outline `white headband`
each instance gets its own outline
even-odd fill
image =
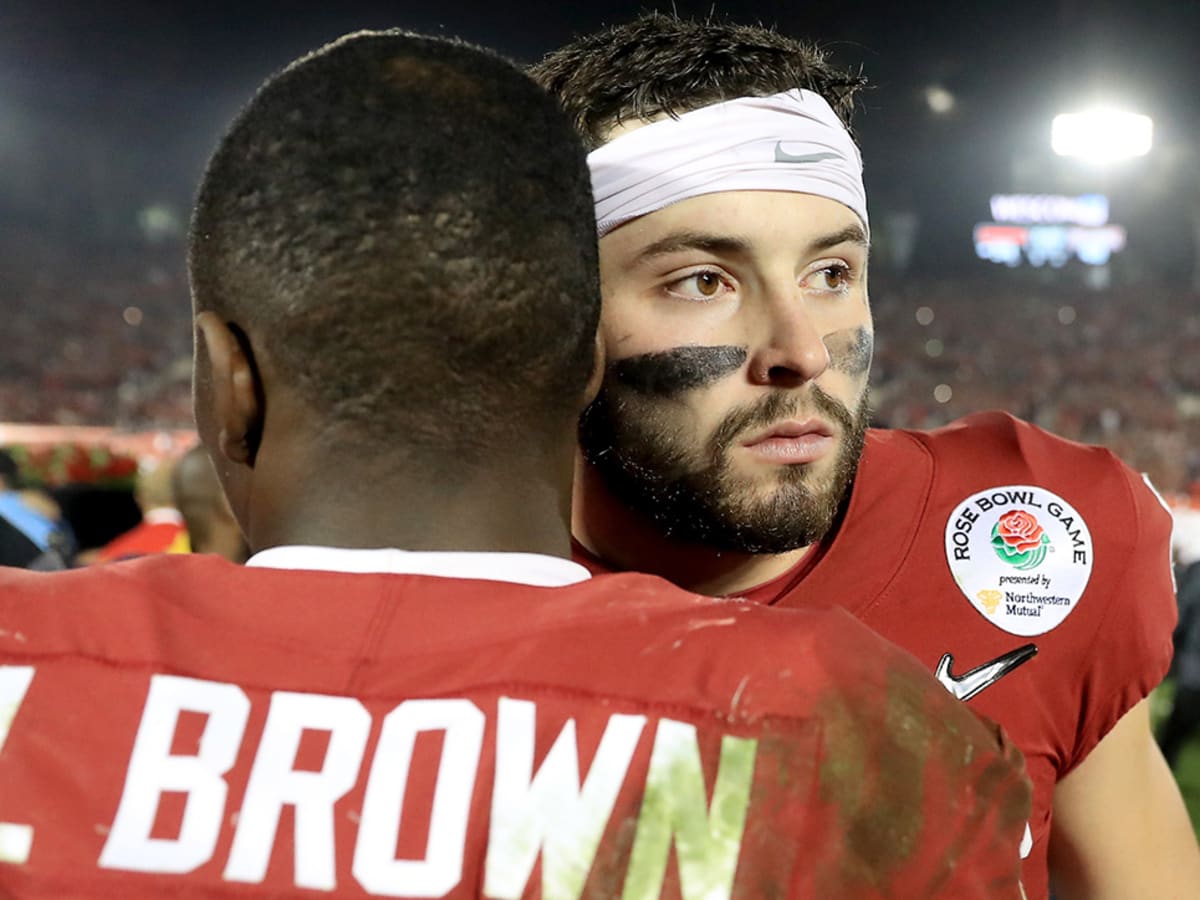
[[[799,89],[764,97],[747,97],[719,103],[646,125],[617,138],[588,155],[599,237],[625,222],[694,196],[734,190],[779,190],[813,194],[840,202],[855,212],[869,231],[860,152],[828,103],[817,93]]]

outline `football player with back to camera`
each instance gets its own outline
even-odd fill
[[[549,897],[1020,897],[1018,848],[1030,794],[1012,747],[947,695],[918,663],[838,609],[787,613],[691,595],[651,575],[593,576],[569,559],[571,486],[577,417],[598,386],[596,242],[584,149],[552,99],[509,62],[461,43],[396,33],[358,33],[301,59],[265,83],[213,154],[199,192],[190,239],[190,271],[196,315],[195,406],[200,433],[253,554],[245,568],[208,554],[149,558],[56,575],[0,573],[0,894],[17,897],[290,896],[302,889],[348,896]]]

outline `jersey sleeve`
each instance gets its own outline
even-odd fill
[[[990,730],[990,739],[985,742],[973,765],[967,768],[968,777],[956,783],[951,778],[948,788],[949,799],[962,798],[959,820],[947,829],[952,849],[948,857],[956,860],[943,874],[944,886],[935,896],[959,898],[1024,897],[1020,882],[1022,840],[1026,833],[1032,795],[1031,785],[1024,774],[1024,763],[1020,751],[1006,737],[998,725],[981,718],[979,724]],[[934,833],[933,840],[943,839],[942,833]]]
[[[923,786],[921,828],[914,855],[913,880],[899,895],[956,898],[1020,897],[1020,846],[1030,812],[1032,789],[1025,775],[1023,757],[994,724],[981,719],[949,695],[920,667],[911,677],[921,676],[921,694],[912,698],[914,714],[929,724],[929,746],[921,782]],[[912,742],[912,730],[907,723],[893,721],[896,754],[904,754]],[[903,790],[903,782],[896,780],[895,787]]]
[[[846,886],[854,886],[854,896],[877,896],[854,879],[853,869],[868,873],[889,887],[886,896],[942,898],[1020,898],[1020,847],[1030,809],[1031,791],[1020,752],[1001,734],[999,727],[983,720],[949,694],[911,655],[864,628],[852,660],[829,661],[835,683],[847,685],[818,711],[826,738],[820,778],[825,801],[835,804],[837,828],[846,845],[830,859],[840,869],[823,884],[817,880],[815,896],[843,896]]]
[[[1146,479],[1118,462],[1128,491],[1128,515],[1105,526],[1126,531],[1130,537],[1112,539],[1125,555],[1119,580],[1109,588],[1110,598],[1106,612],[1098,624],[1080,687],[1084,705],[1070,765],[1060,776],[1076,767],[1133,706],[1150,694],[1166,674],[1173,654],[1172,635],[1178,616],[1171,556],[1172,519],[1167,507]]]

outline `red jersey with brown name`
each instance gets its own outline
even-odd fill
[[[1028,812],[1028,786],[1012,748],[940,689],[918,663],[837,609],[781,613],[743,602],[697,598],[648,575],[608,575],[558,589],[443,577],[241,568],[214,557],[159,557],[48,576],[0,569],[0,895],[20,897],[286,897],[311,895],[516,898],[1019,897],[1017,848]]]
[[[1033,813],[1024,846],[1024,886],[1031,898],[1048,896],[1047,849],[1054,784],[1077,766],[1119,719],[1158,684],[1170,663],[1176,608],[1170,562],[1171,517],[1151,487],[1107,450],[1071,443],[1003,413],[982,413],[931,432],[871,429],[846,514],[835,536],[786,574],[745,594],[745,598],[773,607],[802,609],[835,603],[920,659],[952,694],[1000,725],[1023,752],[1034,787]],[[601,569],[594,559],[579,559],[595,571]]]

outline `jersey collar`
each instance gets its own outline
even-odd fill
[[[255,567],[362,573],[409,574],[496,581],[541,587],[561,587],[588,580],[591,576],[586,568],[569,560],[541,554],[505,552],[407,551],[399,549],[352,549],[317,546],[292,545],[269,548],[253,555],[245,565]]]

